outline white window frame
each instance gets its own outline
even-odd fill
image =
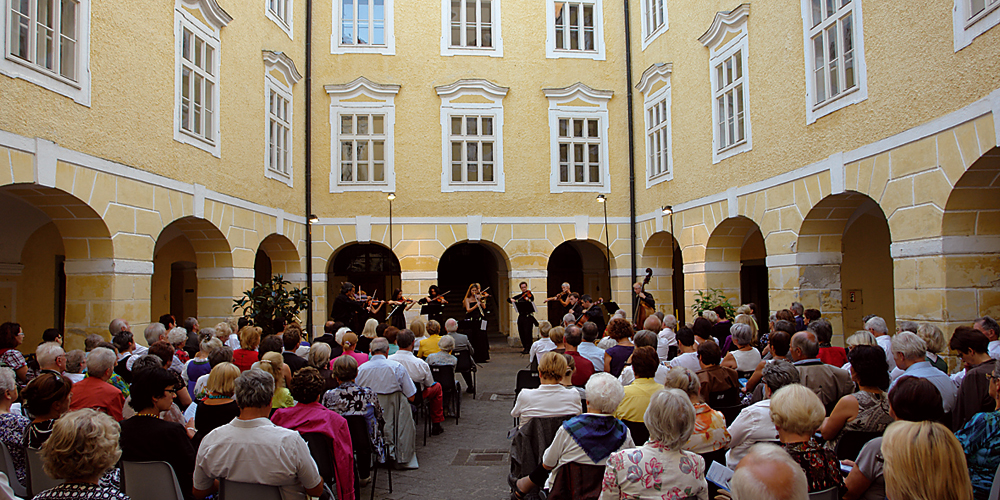
[[[594,10],[593,18],[594,26],[594,50],[570,49],[556,49],[556,42],[555,5],[557,0],[546,0],[547,35],[546,40],[546,57],[550,59],[567,58],[588,59],[602,61],[606,59],[604,38],[603,7],[603,0],[576,0],[572,2],[558,2],[564,4],[568,3],[587,4],[592,6]]]
[[[711,90],[712,142],[713,165],[735,155],[752,150],[752,138],[751,115],[749,110],[750,94],[748,57],[748,32],[747,23],[750,11],[750,4],[743,4],[733,11],[717,13],[709,30],[698,39],[709,49],[709,70]],[[720,92],[716,67],[733,57],[739,51],[742,68],[742,89],[744,125],[744,139],[724,148],[720,147],[721,140],[718,129],[719,117],[717,98]]]
[[[643,74],[636,88],[644,94],[644,124],[646,152],[646,189],[658,184],[673,179],[673,160],[670,76],[672,72],[672,63],[657,63],[650,66]],[[666,146],[665,156],[660,160],[666,163],[666,171],[653,175],[652,153],[655,147],[653,138],[653,134],[663,135]],[[663,125],[651,132],[650,109],[662,104],[665,109],[665,116]]]
[[[491,0],[491,25],[492,47],[468,47],[451,45],[451,0],[441,0],[442,31],[441,38],[441,55],[448,57],[460,55],[467,55],[497,57],[503,57],[503,42],[501,24],[502,15],[501,0]]]
[[[293,87],[301,78],[292,60],[286,55],[280,52],[275,52],[263,50],[264,72],[264,173],[265,178],[274,179],[293,188],[294,162],[294,111],[295,105]],[[286,165],[287,173],[280,172],[270,168],[270,127],[272,118],[270,108],[270,94],[272,90],[285,99],[288,104],[287,118],[288,136],[286,143],[287,155]]]
[[[816,86],[814,60],[813,35],[825,29],[832,22],[847,15],[847,10],[840,16],[835,15],[813,27],[812,22],[812,0],[801,0],[806,84],[806,114],[807,124],[811,124],[820,118],[845,107],[865,101],[868,95],[862,8],[862,0],[850,0],[850,6],[846,8],[854,21],[853,34],[853,59],[857,84],[855,88],[843,90],[835,97],[828,97],[822,102],[816,102]],[[838,51],[844,47],[842,40],[838,40]],[[842,75],[843,71],[841,67],[837,77]],[[843,8],[841,0],[836,1]]]
[[[652,42],[669,29],[669,21],[667,0],[641,0],[641,21],[642,31],[641,50],[644,51]],[[654,10],[658,5],[662,7],[662,13],[663,23],[651,30],[650,27],[650,12]]]
[[[440,112],[442,157],[441,192],[505,192],[505,177],[503,165],[504,154],[503,139],[504,119],[503,100],[509,89],[483,79],[464,79],[451,84],[434,88],[441,99],[441,108]],[[493,133],[495,138],[493,150],[494,162],[494,182],[459,183],[451,181],[451,118],[456,115],[489,116],[493,118]]]
[[[394,0],[384,0],[384,29],[385,43],[380,45],[364,44],[346,44],[342,43],[341,31],[342,27],[342,14],[343,0],[333,0],[332,15],[331,54],[363,53],[387,55],[395,55],[394,18]],[[372,10],[373,1],[369,0],[369,10]],[[354,9],[357,10],[357,0],[353,0]]]
[[[593,193],[610,193],[609,145],[609,122],[608,103],[613,96],[613,91],[593,89],[585,84],[579,82],[567,87],[542,89],[549,102],[548,113],[550,140],[550,193],[582,192]],[[601,183],[560,183],[559,148],[559,119],[597,119],[600,138],[600,163]]]
[[[293,39],[294,25],[294,0],[263,0],[264,4],[265,16],[270,19],[291,39]],[[271,9],[272,2],[278,5],[285,4],[285,14],[283,17],[281,13]]]
[[[971,11],[971,0],[954,0],[955,4],[953,11],[954,45],[954,51],[957,52],[971,44],[973,40],[1000,23],[1000,0],[985,0],[986,7],[983,11],[973,15]]]
[[[174,140],[199,148],[221,159],[221,146],[222,140],[220,127],[221,103],[221,63],[222,57],[220,35],[222,28],[232,21],[232,17],[223,10],[215,0],[177,0],[175,11],[175,95],[174,118]],[[214,67],[213,103],[215,108],[212,114],[212,142],[182,130],[182,64],[183,33],[185,29],[193,33],[214,49],[213,63]]]
[[[325,88],[331,100],[330,116],[331,136],[331,154],[330,193],[359,192],[392,192],[396,190],[394,163],[394,138],[395,110],[394,99],[400,89],[399,85],[375,83],[362,76],[347,84],[327,85]],[[343,183],[340,178],[341,148],[340,117],[344,114],[364,114],[384,114],[384,125],[385,143],[384,147],[385,175],[385,182]]]
[[[24,60],[11,54],[11,35],[10,31],[13,2],[18,0],[0,0],[0,5],[4,9],[0,29],[4,51],[3,56],[0,60],[0,74],[13,78],[19,78],[66,97],[81,105],[91,107],[90,37],[91,7],[91,0],[77,0],[76,39],[76,80],[69,79],[33,62]],[[32,29],[30,46],[34,47],[36,38],[35,31]],[[37,14],[36,0],[32,0],[32,15]]]

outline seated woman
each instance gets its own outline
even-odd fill
[[[771,398],[770,409],[771,417],[783,447],[802,468],[806,475],[810,493],[822,491],[834,487],[838,488],[840,497],[845,490],[844,483],[836,454],[817,443],[812,437],[823,421],[826,411],[820,399],[811,389],[799,384],[791,384],[780,389]]]
[[[24,448],[40,449],[42,444],[49,438],[56,420],[68,411],[70,404],[70,394],[72,386],[70,380],[60,374],[46,371],[42,373],[30,382],[22,393],[22,397],[27,410],[33,418],[28,425],[22,441]]]
[[[356,352],[356,348],[358,341],[358,336],[352,332],[348,331],[343,334],[341,345],[344,351],[342,356],[346,356],[353,357],[359,366],[368,361],[369,357],[368,354]]]
[[[645,346],[652,347],[655,351],[658,345],[659,339],[656,334],[648,330],[641,330],[634,335],[633,342],[636,349]],[[627,364],[623,369],[618,379],[623,386],[629,386],[635,379],[634,369],[631,364]],[[655,374],[653,378],[657,384],[663,385],[668,371],[668,366],[658,362]],[[632,363],[630,358],[629,363]]]
[[[712,405],[711,395],[717,393],[723,393],[734,389],[738,390],[740,386],[737,373],[734,369],[721,366],[721,348],[714,342],[703,342],[697,348],[699,363],[702,369],[697,372],[701,385],[701,395],[703,400]]]
[[[778,359],[765,364],[762,377],[764,399],[743,409],[727,430],[731,436],[730,449],[726,456],[726,461],[729,468],[734,469],[754,444],[765,441],[770,442],[777,441],[778,435],[770,414],[771,395],[786,385],[797,383],[799,379],[799,374],[795,366],[789,361]]]
[[[511,416],[519,420],[519,426],[523,426],[533,417],[553,417],[579,415],[582,411],[580,393],[575,389],[564,387],[561,382],[567,373],[568,367],[564,355],[549,351],[542,355],[538,369],[540,384],[538,389],[524,389],[518,395]]]
[[[629,430],[623,423],[611,415],[621,402],[625,393],[620,383],[608,373],[597,373],[590,378],[586,385],[588,412],[564,422],[557,431],[550,446],[544,452],[541,464],[528,476],[520,478],[511,486],[517,499],[523,498],[526,493],[543,484],[550,490],[554,476],[551,472],[566,463],[606,466],[607,458],[612,452],[634,447]]]
[[[831,450],[836,450],[838,442],[845,432],[883,432],[892,421],[887,392],[889,382],[888,367],[884,353],[880,347],[863,345],[852,348],[848,357],[852,379],[859,388],[855,393],[844,396],[838,401],[831,413],[824,421],[819,430]]]
[[[732,341],[737,349],[727,353],[721,364],[721,366],[733,369],[739,372],[753,372],[761,360],[761,356],[758,350],[753,347],[753,333],[750,325],[743,323],[734,323],[730,328]]]
[[[845,343],[848,355],[853,348],[861,345],[870,346],[878,346],[877,342],[873,334],[865,330],[861,330],[856,332],[846,339]],[[851,365],[849,361],[842,366],[842,369],[849,370]]]
[[[680,389],[686,393],[695,410],[695,419],[693,431],[688,441],[684,444],[683,449],[694,453],[703,454],[727,448],[731,440],[731,435],[727,432],[725,416],[721,412],[711,409],[700,397],[700,382],[695,372],[683,367],[674,367],[669,370],[664,384],[666,388]]]
[[[298,404],[290,408],[282,408],[275,411],[270,420],[276,425],[302,433],[320,433],[331,439],[334,464],[333,469],[336,474],[335,480],[338,490],[337,498],[354,498],[354,483],[353,479],[354,463],[350,431],[347,421],[340,415],[319,403],[319,399],[325,391],[325,382],[318,370],[312,367],[303,367],[293,377],[290,392]]]
[[[186,499],[192,499],[193,475],[196,453],[186,428],[179,424],[159,419],[160,412],[169,410],[176,396],[178,390],[176,377],[163,368],[154,368],[141,371],[134,376],[131,386],[131,398],[129,404],[136,412],[134,416],[121,422],[120,441],[122,460],[135,462],[156,461],[165,461],[172,467]]]
[[[235,350],[233,354],[233,363],[243,371],[250,369],[253,363],[259,360],[257,349],[260,343],[261,328],[252,326],[245,326],[239,332],[239,336],[240,348]]]
[[[994,369],[989,379],[989,394],[996,403],[996,411],[977,413],[955,434],[965,453],[976,499],[988,497],[997,469],[1000,464],[1000,363]]]
[[[763,360],[759,362],[744,388],[745,393],[753,393],[761,381],[765,364],[778,360],[792,361],[787,357],[790,346],[791,335],[780,330],[769,333],[769,347],[771,359]]]
[[[920,338],[924,340],[927,346],[927,360],[931,365],[945,373],[948,373],[947,361],[939,354],[946,351],[947,346],[941,329],[936,326],[927,323],[923,323],[918,327],[917,334]]]
[[[380,404],[377,395],[372,389],[355,384],[358,370],[356,360],[350,356],[342,356],[333,361],[333,373],[339,387],[326,391],[322,398],[322,405],[344,416],[359,415],[365,417],[372,448],[381,462],[385,461],[386,449],[381,430],[385,424]],[[357,463],[360,477],[363,481],[370,476],[369,462],[365,460]]]
[[[887,497],[891,499],[922,500],[965,500],[973,497],[973,489],[961,445],[948,428],[937,422],[916,422],[898,421],[887,427],[881,447],[884,458],[884,475]]]
[[[0,439],[7,448],[11,456],[16,474],[16,478],[22,485],[26,485],[26,456],[22,440],[30,420],[22,415],[11,413],[11,404],[18,399],[18,389],[14,371],[7,367],[1,367],[0,372],[0,409]]]
[[[683,446],[689,439],[694,426],[694,408],[685,392],[677,389],[665,389],[654,394],[643,418],[651,438],[641,447],[622,450],[612,453],[607,460],[602,489],[602,498],[658,499],[663,497],[708,499],[708,487],[704,474],[705,466],[704,459],[695,453],[683,450]]]
[[[438,346],[440,350],[429,355],[426,359],[427,365],[453,366],[457,366],[458,358],[451,354],[454,350],[455,346],[454,338],[448,335],[445,335],[438,340]]]
[[[329,390],[335,388],[337,384],[330,366],[331,349],[330,345],[323,342],[316,342],[310,349],[307,355],[307,361],[308,365],[316,369],[324,379],[325,383],[325,390]]]
[[[230,422],[240,414],[240,410],[233,397],[235,380],[241,373],[237,366],[228,362],[222,362],[213,367],[206,384],[207,397],[202,400],[198,401],[194,417],[194,423],[197,430],[192,442],[196,450],[204,437],[214,429]]]
[[[632,354],[635,347],[631,340],[634,333],[632,326],[627,320],[620,318],[614,318],[608,324],[606,331],[608,336],[617,343],[605,351],[603,372],[609,373],[616,377],[619,376],[624,368],[626,362]]]
[[[41,455],[45,472],[55,479],[66,480],[63,484],[36,494],[33,498],[37,500],[130,500],[119,488],[100,486],[99,481],[118,461],[122,453],[119,447],[119,427],[110,416],[91,409],[80,409],[67,414],[56,421],[51,431],[51,435],[42,446]]]
[[[260,369],[270,374],[275,380],[275,387],[271,405],[273,409],[290,407],[294,404],[294,400],[285,384],[284,369],[285,365],[281,354],[276,352],[269,352],[263,355],[259,363]]]
[[[636,379],[633,383],[624,388],[625,394],[621,403],[614,413],[615,417],[622,420],[631,429],[633,438],[637,445],[643,445],[648,438],[643,420],[643,416],[648,406],[652,395],[663,389],[663,385],[656,382],[653,378],[659,365],[659,359],[654,348],[649,346],[645,346],[636,348],[632,356],[632,365]]]

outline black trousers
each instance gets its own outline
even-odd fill
[[[517,324],[519,336],[522,346],[522,351],[528,351],[532,343],[533,337],[533,327],[539,324],[532,314],[518,315]]]

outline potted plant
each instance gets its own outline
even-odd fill
[[[274,275],[270,281],[264,283],[256,282],[253,288],[244,292],[242,297],[234,300],[233,312],[242,309],[242,315],[250,319],[252,324],[261,328],[264,336],[275,333],[273,325],[275,319],[283,319],[286,324],[294,321],[298,321],[297,316],[299,312],[308,308],[311,303],[311,296],[308,288],[287,288],[291,283],[283,279],[282,275]]]

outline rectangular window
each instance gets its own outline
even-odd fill
[[[645,25],[644,24],[645,37],[653,34],[665,24],[665,15],[664,0],[644,0],[644,7]]]
[[[494,151],[496,139],[494,128],[494,117],[490,115],[450,115],[450,156],[451,172],[450,179],[452,183],[495,183],[495,160]]]
[[[557,50],[586,51],[595,51],[595,7],[593,3],[577,2],[555,2],[555,41]]]
[[[382,46],[386,45],[386,11],[385,0],[341,0],[341,45],[363,45]]]
[[[78,78],[77,59],[79,2],[75,0],[10,0],[10,37],[8,46],[10,56],[32,64],[50,73],[75,82]]]
[[[601,184],[601,151],[600,120],[595,118],[558,118],[558,148],[559,182],[565,184]]]
[[[813,81],[815,96],[814,105],[819,105],[857,87],[858,83],[856,69],[853,0],[811,0],[811,28],[809,34],[811,41]]]
[[[1000,5],[1000,0],[970,0],[970,20],[979,17],[986,12],[991,10],[999,5]]]
[[[451,22],[450,45],[454,47],[487,48],[493,48],[493,0],[451,0]]]
[[[290,175],[290,138],[291,134],[290,115],[290,101],[274,90],[269,90],[268,137],[268,169],[285,176]]]
[[[340,114],[340,184],[377,184],[386,182],[386,165],[385,152],[387,139],[384,114]]]
[[[649,178],[653,178],[669,172],[668,131],[668,113],[667,100],[663,99],[655,103],[647,109],[647,145],[649,173]]]
[[[204,38],[185,27],[182,31],[181,50],[181,93],[180,128],[185,132],[211,143],[215,142],[214,121],[216,106],[214,93],[217,80],[215,73],[215,50]]]
[[[268,13],[278,20],[280,20],[286,28],[291,26],[291,0],[267,0]]]
[[[740,143],[745,140],[745,121],[744,86],[742,60],[742,51],[737,51],[716,66],[716,86],[714,94],[717,111],[717,129],[716,133],[717,141],[716,147],[719,152]]]

